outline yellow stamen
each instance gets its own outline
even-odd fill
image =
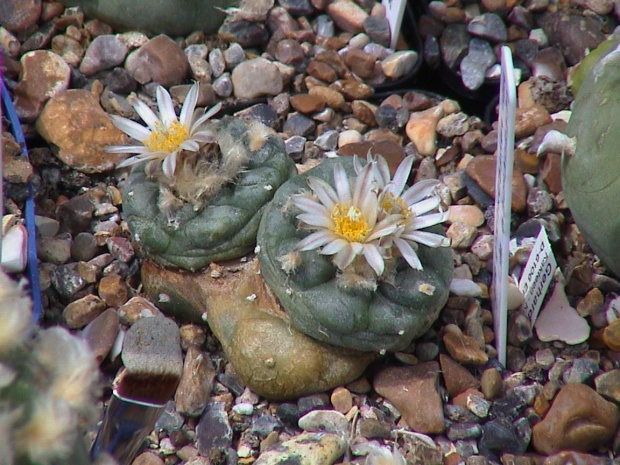
[[[153,131],[147,140],[142,143],[151,151],[161,151],[169,153],[177,151],[182,143],[186,141],[189,135],[187,128],[178,121],[174,121],[167,129],[164,125],[158,125],[157,129]]]
[[[395,198],[391,192],[383,193],[380,203],[380,207],[385,213],[389,215],[394,214],[399,214],[403,216],[403,223],[405,224],[409,223],[412,217],[412,213],[409,209],[408,205],[401,197]]]
[[[331,213],[331,218],[335,224],[334,232],[343,238],[350,242],[364,242],[370,232],[370,228],[366,219],[360,209],[354,206],[348,206],[336,204]]]

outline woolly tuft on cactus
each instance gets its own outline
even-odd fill
[[[85,465],[90,463],[81,429],[85,421],[93,421],[95,417],[95,404],[97,396],[99,371],[95,359],[85,341],[73,336],[63,328],[55,327],[43,330],[37,327],[30,327],[33,317],[28,299],[21,284],[16,284],[0,270],[0,319],[2,323],[0,333],[0,437],[2,441],[2,463],[7,465],[20,464],[28,465],[35,464],[71,463],[77,465]]]
[[[123,189],[123,206],[125,216],[134,239],[146,257],[163,266],[175,267],[193,271],[203,268],[212,262],[237,258],[254,249],[258,226],[264,207],[272,198],[279,186],[296,172],[293,161],[285,154],[283,141],[258,123],[246,124],[237,118],[225,117],[220,121],[210,122],[208,129],[215,139],[206,152],[200,152],[192,158],[182,158],[173,178],[151,177],[142,164],[136,165]]]
[[[443,220],[443,213],[422,215],[437,206],[435,198],[421,199],[420,193],[429,192],[429,186],[401,193],[403,186],[395,187],[404,176],[397,173],[394,182],[370,184],[366,178],[372,170],[356,167],[352,158],[344,157],[325,161],[315,168],[286,182],[279,190],[264,214],[258,234],[259,255],[262,275],[297,329],[314,338],[333,345],[364,351],[384,352],[402,350],[429,329],[447,300],[453,268],[452,256],[438,226],[424,228],[423,223],[434,225]],[[411,215],[397,207],[408,199],[412,200]],[[347,178],[355,176],[357,170],[360,175],[349,195]],[[316,231],[309,234],[302,226],[310,227]],[[334,183],[335,190],[324,186]]]
[[[608,269],[620,277],[620,249],[617,243],[620,232],[620,218],[613,212],[613,205],[617,205],[620,194],[620,159],[618,152],[620,144],[620,63],[620,48],[616,47],[614,51],[608,53],[595,65],[580,89],[574,102],[571,118],[566,133],[577,141],[574,155],[564,154],[562,165],[562,180],[565,196],[576,223],[586,240]]]

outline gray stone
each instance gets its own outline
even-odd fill
[[[472,35],[483,39],[487,39],[493,42],[503,42],[507,40],[507,29],[502,19],[496,13],[486,13],[472,19],[468,24],[467,31]]]
[[[199,453],[206,456],[216,450],[225,450],[231,446],[233,433],[225,407],[225,402],[212,401],[207,406],[196,428],[197,444]]]
[[[496,57],[490,44],[486,41],[478,39],[472,39],[469,44],[469,52],[463,59],[460,64],[461,77],[464,85],[471,90],[476,90],[484,83],[485,75],[487,69],[496,62]]]
[[[266,95],[276,95],[283,91],[283,83],[282,76],[277,66],[273,63],[263,58],[255,58],[243,62],[236,66],[232,73],[232,79],[235,97],[240,98],[253,98]]]
[[[109,69],[122,64],[128,52],[128,47],[114,35],[102,35],[95,38],[88,47],[80,65],[80,72],[87,76],[90,76],[102,70]]]

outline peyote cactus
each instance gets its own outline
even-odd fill
[[[31,325],[33,317],[29,301],[21,284],[16,284],[0,269],[0,365],[0,437],[2,441],[2,464],[41,465],[67,463],[78,465],[90,463],[81,429],[85,422],[94,420],[98,372],[97,364],[85,341],[73,336],[62,327],[54,327],[44,330]]]
[[[567,134],[575,139],[575,154],[564,154],[562,164],[562,180],[565,197],[576,223],[586,240],[607,267],[620,277],[620,249],[616,242],[620,232],[620,218],[614,213],[613,205],[617,205],[620,194],[620,158],[617,151],[620,146],[620,75],[618,71],[620,64],[620,47],[616,47],[613,51],[609,52],[595,65],[578,92],[574,102],[571,118],[567,128]]]
[[[452,258],[446,238],[436,233],[442,230],[436,224],[446,219],[444,212],[422,215],[438,207],[439,198],[432,194],[436,181],[429,181],[402,193],[413,160],[405,160],[392,182],[384,160],[370,161],[364,169],[350,157],[323,161],[315,168],[286,182],[279,190],[263,216],[258,235],[259,256],[262,275],[297,329],[313,338],[335,345],[363,351],[380,352],[402,350],[429,329],[447,300],[453,269]],[[352,191],[348,179],[357,172],[358,176]],[[303,228],[308,226],[316,232],[309,234]],[[334,178],[335,189],[328,186]]]
[[[154,177],[145,172],[143,164],[137,165],[126,182],[123,194],[124,213],[134,239],[141,247],[144,254],[160,265],[180,268],[193,271],[207,266],[210,262],[238,258],[254,248],[259,223],[264,207],[272,198],[279,186],[295,173],[294,162],[285,154],[283,141],[259,123],[247,124],[233,117],[224,117],[221,121],[210,122],[208,128],[214,139],[207,148],[213,153],[198,152],[195,158],[183,158],[173,170],[174,178],[170,180],[164,176]]]

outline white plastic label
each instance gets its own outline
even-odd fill
[[[382,0],[382,3],[386,9],[386,17],[390,26],[391,38],[390,48],[395,49],[400,31],[405,9],[407,2],[406,0]]]
[[[509,265],[510,217],[511,209],[513,164],[514,152],[514,132],[516,101],[516,94],[513,63],[509,47],[503,46],[501,50],[501,70],[499,116],[497,159],[496,168],[494,226],[493,283],[492,303],[496,346],[499,362],[505,366],[506,362],[507,315],[507,289]]]
[[[545,229],[541,228],[519,282],[519,288],[524,296],[523,311],[530,320],[531,326],[533,327],[541,307],[544,297],[547,292],[552,281],[557,267],[557,263],[553,254]]]

